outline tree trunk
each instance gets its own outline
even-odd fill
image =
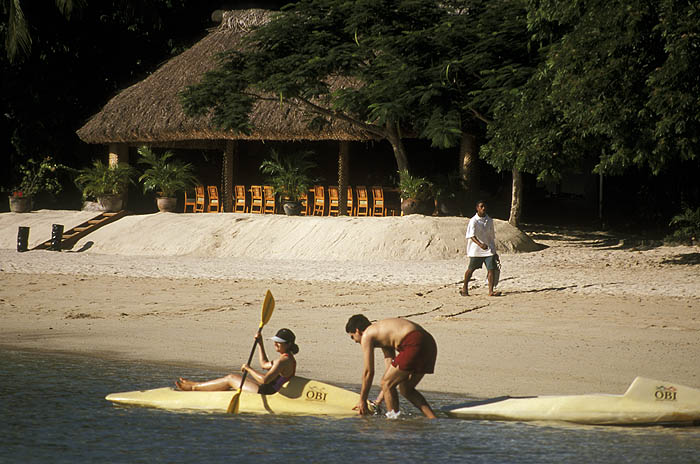
[[[462,186],[469,194],[471,199],[475,198],[479,196],[480,186],[477,145],[476,138],[473,134],[463,133],[461,140],[459,153],[460,161],[459,169]]]
[[[341,141],[339,147],[338,174],[339,201],[338,210],[338,215],[343,216],[347,215],[347,190],[349,166],[349,142],[345,141]]]
[[[386,137],[392,147],[397,164],[398,171],[406,170],[410,172],[409,165],[405,148],[401,137],[400,136],[397,128],[388,123],[386,124]]]
[[[521,217],[522,199],[522,175],[519,170],[513,169],[512,172],[512,194],[510,214],[509,220],[508,222],[515,227],[519,226]]]

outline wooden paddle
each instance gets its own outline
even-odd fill
[[[267,292],[262,306],[261,321],[257,333],[259,335],[264,327],[270,319],[275,307],[275,301],[269,289]],[[235,414],[239,413],[240,397],[247,375],[247,371],[243,373],[241,382],[239,388],[232,398],[227,409],[227,413]],[[252,360],[258,340],[256,336],[247,364],[249,365]]]

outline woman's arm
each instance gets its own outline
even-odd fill
[[[268,370],[272,368],[273,363],[269,361],[265,351],[262,335],[256,332],[256,339],[258,340],[259,352],[259,358],[260,364],[263,369]]]
[[[241,367],[242,372],[248,372],[248,375],[252,377],[255,381],[261,385],[268,383],[272,381],[278,377],[281,373],[282,366],[286,363],[291,362],[291,360],[287,358],[282,359],[282,358],[269,363],[271,368],[264,374],[258,372],[249,366],[250,365],[245,364]]]

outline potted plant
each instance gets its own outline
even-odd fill
[[[461,213],[459,206],[461,200],[463,200],[464,193],[460,187],[459,175],[456,171],[436,177],[433,181],[435,198],[435,209],[439,215],[452,216]]]
[[[292,152],[282,158],[277,151],[272,150],[271,155],[271,159],[263,161],[260,167],[261,172],[269,175],[269,181],[276,193],[280,194],[282,198],[285,214],[290,215],[298,215],[301,211],[301,205],[300,198],[312,186],[314,181],[310,176],[309,172],[316,167],[315,163],[308,158],[313,154],[309,151]]]
[[[97,200],[104,211],[120,211],[123,207],[123,196],[127,191],[129,183],[133,183],[133,178],[136,173],[135,169],[129,165],[125,164],[118,164],[113,166],[103,163],[99,160],[95,160],[91,166],[80,170],[75,180],[76,185],[82,190],[84,198],[93,198]]]
[[[433,184],[427,178],[412,175],[406,169],[399,171],[399,183],[398,187],[401,195],[401,210],[404,215],[413,214],[420,214],[431,215],[434,209],[433,190]]]
[[[56,176],[59,169],[65,169],[66,167],[60,164],[53,162],[50,157],[45,157],[42,161],[38,162],[30,158],[25,165],[20,165],[19,170],[21,177],[20,185],[13,189],[9,199],[10,211],[21,213],[30,212],[33,208],[33,201],[35,196],[41,192],[47,192],[51,194],[59,193],[62,189],[62,185],[59,182]]]
[[[139,163],[149,166],[138,179],[143,183],[144,192],[151,191],[156,192],[157,196],[156,200],[159,211],[164,212],[175,212],[177,204],[176,192],[184,190],[197,183],[197,180],[193,173],[193,165],[170,158],[174,156],[173,152],[167,151],[159,156],[146,146],[142,146],[137,150],[141,157]]]

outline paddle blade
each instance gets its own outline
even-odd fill
[[[242,390],[243,389],[239,389],[234,394],[231,400],[227,409],[227,412],[231,414],[237,414],[239,413],[240,403],[240,397]]]
[[[262,307],[261,320],[260,328],[261,328],[268,323],[271,317],[274,310],[275,304],[275,300],[268,288]]]

